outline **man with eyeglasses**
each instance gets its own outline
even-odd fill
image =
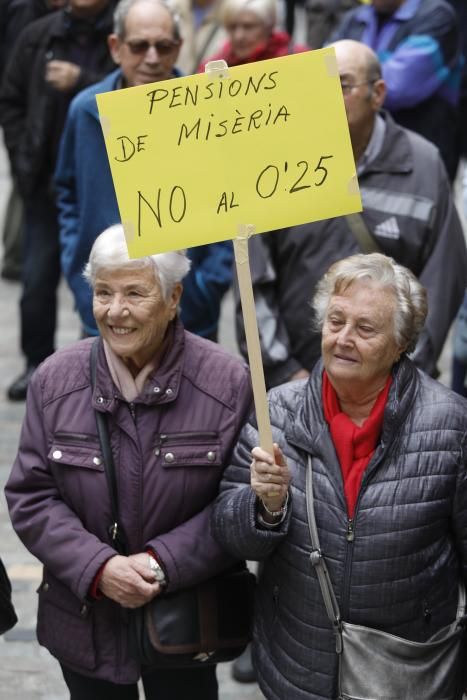
[[[382,65],[382,72],[387,88],[385,107],[399,124],[415,131],[434,143],[439,149],[451,181],[455,178],[459,157],[459,122],[458,105],[460,93],[461,72],[463,64],[458,21],[453,7],[444,0],[372,0],[372,4],[360,6],[346,14],[330,40],[353,39],[365,43],[377,53]]]
[[[180,72],[175,66],[182,42],[177,16],[172,8],[162,0],[121,0],[114,13],[114,31],[108,38],[111,53],[119,68],[104,79],[78,95],[71,105],[62,140],[55,179],[59,212],[62,268],[73,294],[82,325],[83,335],[97,335],[97,328],[93,315],[91,289],[83,277],[82,272],[93,243],[101,231],[121,221],[95,99],[96,94],[155,82],[180,76]],[[216,341],[222,296],[231,284],[233,256],[231,241],[195,247],[187,251],[193,265],[184,282],[181,316],[185,329]]]
[[[467,255],[462,228],[454,203],[448,178],[438,151],[428,140],[398,125],[382,107],[387,90],[378,59],[370,48],[359,42],[344,40],[334,44],[363,206],[361,214],[309,223],[252,237],[250,241],[250,255],[257,316],[267,385],[271,387],[293,379],[306,377],[320,355],[320,336],[314,328],[309,303],[316,285],[331,264],[345,257],[358,253],[382,252],[413,271],[428,290],[429,314],[414,355],[415,364],[436,377],[436,365],[452,322],[461,303],[466,283]],[[238,339],[242,352],[246,354],[241,314],[237,313]],[[310,139],[319,139],[319,134],[310,134]]]

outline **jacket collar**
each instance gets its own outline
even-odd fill
[[[50,32],[50,36],[54,38],[67,38],[74,21],[75,21],[68,6],[60,10],[50,13],[51,23]],[[93,30],[96,35],[101,34],[105,37],[112,31],[113,9],[113,5],[110,1],[106,8],[101,11],[94,21],[89,20],[89,25],[93,26]]]
[[[141,394],[135,399],[134,403],[152,406],[169,404],[176,400],[179,394],[184,364],[185,338],[185,332],[181,320],[177,319],[168,327],[169,339],[168,348],[157,369],[148,376]],[[111,377],[102,343],[99,348],[97,360],[96,383],[92,398],[92,405],[95,410],[114,412],[118,404],[124,399],[115,385]]]
[[[308,453],[315,453],[321,455],[326,462],[329,458],[336,460],[335,453],[324,416],[321,397],[323,364],[320,359],[315,366],[308,381],[303,385],[302,392],[297,395],[297,412],[287,417],[285,426],[286,440]],[[409,358],[405,356],[393,367],[393,379],[385,410],[381,438],[383,446],[393,446],[397,438],[398,428],[405,420],[413,404],[418,384],[418,373],[415,366]]]
[[[384,119],[386,123],[386,132],[384,141],[382,147],[376,157],[365,166],[358,177],[363,178],[367,175],[375,173],[396,174],[406,174],[412,172],[414,167],[413,153],[408,135],[405,129],[396,124],[391,115],[383,109],[380,114]]]
[[[423,0],[406,0],[396,11],[390,18],[391,20],[402,21],[407,21],[413,18],[417,12],[422,1]],[[355,13],[357,20],[365,24],[369,24],[375,15],[375,11],[373,5],[363,5],[357,9]]]

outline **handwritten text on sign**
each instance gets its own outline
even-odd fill
[[[361,206],[345,112],[333,49],[329,48],[227,69],[228,77],[203,74],[98,95],[97,100],[120,211],[132,257],[188,247],[236,237],[238,224],[251,223],[261,232],[359,211]]]

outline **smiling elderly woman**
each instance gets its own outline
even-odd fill
[[[311,464],[314,487],[314,507],[321,546],[343,618],[348,622],[375,628],[412,640],[425,641],[456,618],[459,579],[467,580],[467,402],[417,369],[406,354],[413,349],[426,317],[426,293],[410,271],[381,254],[351,256],[334,264],[319,284],[314,300],[315,317],[322,330],[322,357],[307,380],[298,380],[270,391],[269,402],[275,449],[275,460],[258,447],[257,426],[248,423],[243,430],[230,467],[226,469],[213,515],[214,535],[234,556],[265,561],[257,596],[254,653],[259,682],[265,696],[272,700],[332,700],[337,697],[338,661],[336,642],[315,571],[310,564],[311,543],[306,503],[306,470]],[[417,697],[406,688],[397,700]],[[449,698],[462,696],[462,688],[458,688]],[[374,698],[388,697],[383,690]]]
[[[43,581],[39,589],[38,639],[59,661],[73,700],[136,699],[140,666],[129,657],[122,608],[138,608],[161,592],[180,589],[207,579],[231,565],[233,560],[212,537],[209,526],[211,507],[223,471],[251,405],[250,375],[245,365],[211,342],[185,332],[176,312],[182,291],[182,279],[189,269],[189,261],[183,252],[172,252],[130,261],[121,225],[106,230],[95,241],[86,271],[94,292],[94,312],[100,332],[94,392],[90,380],[90,353],[94,340],[88,339],[57,352],[38,368],[28,389],[27,408],[18,453],[6,490],[13,525],[25,545],[44,565]],[[142,673],[146,696],[150,700],[217,699],[215,667]],[[95,410],[106,415],[118,484],[120,517],[131,555],[117,555],[110,538],[111,505],[96,426]]]

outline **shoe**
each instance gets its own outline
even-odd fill
[[[251,644],[248,644],[245,650],[232,664],[232,675],[233,679],[240,683],[252,683],[256,681],[256,673],[253,667],[252,660]]]
[[[7,396],[10,401],[24,401],[26,398],[28,385],[31,378],[36,368],[35,366],[28,366],[25,372],[18,377],[10,386],[7,391]]]

